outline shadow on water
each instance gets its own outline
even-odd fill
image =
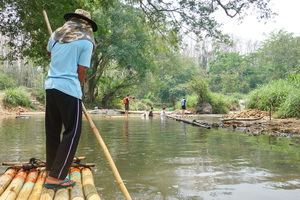
[[[300,198],[300,149],[296,146],[289,146],[289,138],[272,138],[266,135],[255,137],[250,137],[244,132],[235,132],[223,129],[203,129],[179,122],[158,117],[152,118],[140,118],[136,117],[124,118],[106,118],[96,115],[92,115],[94,122],[100,132],[133,199],[165,200],[188,199],[231,199],[237,200],[270,199],[274,200],[285,199],[293,200]],[[9,117],[0,119],[0,154],[1,162],[10,161],[26,161],[32,157],[45,159],[44,117],[32,117],[28,119],[17,119]],[[76,156],[86,156],[86,162],[92,162],[96,164],[94,175],[96,185],[102,199],[124,199],[103,152],[86,120],[84,120],[81,139]],[[1,166],[1,172],[5,171],[5,167]]]

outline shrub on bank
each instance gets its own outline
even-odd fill
[[[300,89],[295,89],[294,91],[290,93],[284,102],[279,106],[278,111],[276,114],[276,117],[282,117],[280,118],[291,117],[296,117],[300,118]]]
[[[300,89],[299,85],[295,84],[292,80],[276,80],[278,81],[273,81],[266,85],[260,88],[253,91],[249,94],[248,99],[246,104],[246,108],[251,109],[257,109],[267,111],[269,111],[271,108],[273,112],[276,112],[275,117],[299,117],[300,115],[299,111],[300,99],[300,95],[299,93]]]
[[[233,102],[233,98],[231,98],[228,96],[218,93],[210,93],[208,101],[212,107],[212,113],[217,114],[224,114],[228,113]]]
[[[37,89],[32,92],[32,93],[36,98],[36,100],[43,104],[45,104],[46,97],[46,93],[44,89],[40,90],[42,89]]]
[[[197,106],[198,102],[198,96],[196,95],[188,95],[186,96],[187,102],[187,109],[191,108],[195,108]],[[176,109],[180,109],[182,108],[181,103],[182,98],[181,100],[180,98],[180,100],[176,102],[175,107]]]
[[[270,105],[272,108],[272,110],[277,111],[279,107],[286,99],[289,94],[293,89],[293,85],[292,87],[286,80],[276,80],[278,81],[273,81],[266,85],[253,91],[249,94],[248,99],[246,106],[247,108],[252,109],[257,109],[266,111],[270,110]]]
[[[16,84],[15,80],[8,76],[9,75],[4,74],[0,74],[0,90],[4,90],[9,88],[13,88],[17,85]]]
[[[5,94],[3,99],[3,103],[6,104],[14,106],[20,106],[29,107],[35,109],[35,106],[31,103],[30,98],[29,98],[24,90],[20,88],[16,88],[14,89],[9,89],[5,91]]]

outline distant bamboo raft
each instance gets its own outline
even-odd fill
[[[72,168],[69,174],[69,178],[77,182],[74,187],[65,188],[59,189],[48,189],[42,186],[44,185],[47,173],[44,170],[34,169],[28,171],[21,169],[15,169],[9,168],[5,173],[0,176],[0,200],[100,200],[100,196],[97,192],[92,174],[91,169],[86,167],[82,167],[78,168]]]
[[[183,118],[185,117],[180,118],[168,115],[166,117],[170,119],[177,120],[175,121],[180,121],[185,123],[197,126],[202,128],[209,129],[213,126],[211,125],[207,125],[207,123],[204,123],[206,124],[200,122],[196,120],[190,120]]]

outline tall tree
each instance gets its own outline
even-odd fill
[[[49,58],[46,55],[46,47],[49,35],[42,13],[43,8],[47,11],[53,31],[64,23],[63,15],[67,12],[73,12],[77,6],[80,6],[77,1],[57,0],[52,1],[40,0],[2,0],[0,6],[0,19],[1,17],[0,26],[1,34],[10,38],[8,44],[10,48],[10,52],[5,59],[17,59],[23,57],[30,57],[40,64],[48,63]]]
[[[117,89],[122,89],[130,86],[135,83],[145,75],[146,71],[154,65],[153,60],[153,46],[151,33],[140,10],[131,6],[122,4],[119,4],[115,4],[104,13],[96,13],[96,16],[99,20],[100,31],[96,32],[96,38],[99,43],[97,50],[92,60],[92,65],[88,72],[85,87],[86,92],[90,102],[94,102],[97,92],[97,87],[101,80],[103,73],[107,70],[114,70],[115,76],[119,78],[119,80],[114,82],[114,85],[109,92],[107,89],[101,104],[106,105],[111,98],[115,95]],[[98,87],[106,87],[101,85]]]
[[[239,19],[243,19],[246,15],[255,13],[258,20],[268,19],[274,15],[274,14],[269,7],[270,0],[233,0],[229,1],[213,0],[181,0],[173,1],[149,0],[145,1],[141,0],[124,0],[138,6],[142,9],[154,28],[160,28],[159,24],[167,21],[169,25],[168,31],[172,30],[178,33],[178,32],[182,31],[184,34],[192,32],[199,36],[204,36],[219,37],[222,35],[219,29],[220,25],[213,17],[214,13],[220,10],[224,12],[228,17],[232,18],[236,17]],[[102,0],[106,2],[110,2],[113,0]]]
[[[179,53],[175,51],[170,51],[166,52],[163,52],[156,56],[157,68],[152,74],[148,76],[147,82],[142,85],[141,90],[145,92],[143,94],[147,95],[152,92],[156,98],[162,103],[171,103],[171,106],[174,106],[176,102],[184,96],[188,94],[189,82],[191,81],[193,76],[199,75],[196,63],[194,58],[185,57]]]
[[[220,25],[212,15],[216,12],[221,11],[225,12],[228,17],[237,17],[241,19],[252,12],[256,14],[258,19],[268,19],[275,14],[270,10],[269,5],[270,0],[232,0],[225,3],[219,0],[197,0],[171,1],[167,2],[158,0],[149,1],[135,0],[127,0],[123,1],[115,0],[104,0],[100,1],[90,0],[76,0],[72,1],[64,0],[55,0],[51,1],[41,0],[2,0],[0,3],[0,30],[2,34],[11,37],[10,45],[12,49],[11,57],[23,55],[33,57],[38,61],[45,61],[45,57],[42,50],[45,45],[45,41],[48,36],[42,14],[43,9],[47,10],[53,29],[55,29],[63,23],[62,15],[66,12],[72,12],[77,8],[92,8],[96,13],[103,8],[113,7],[113,3],[125,2],[131,5],[140,6],[152,28],[156,29],[170,41],[176,42],[179,40],[171,40],[167,37],[171,32],[175,35],[181,33],[185,34],[190,32],[194,33],[200,37],[204,37],[208,36],[217,38],[221,38],[223,33],[219,30]],[[22,52],[22,54],[16,54],[16,52]],[[99,22],[97,18],[95,22]]]
[[[234,93],[236,92],[241,93],[247,93],[256,88],[260,84],[266,82],[266,68],[258,66],[257,57],[257,53],[253,53],[248,55],[241,55],[238,53],[231,53],[223,52],[225,53],[218,52],[216,57],[210,64],[210,68],[208,72],[208,80],[210,87],[213,92]]]
[[[294,37],[293,33],[289,33],[283,30],[281,30],[276,32],[272,32],[268,37],[262,44],[260,49],[258,51],[258,56],[260,63],[258,63],[268,69],[269,80],[273,79],[273,80],[277,79],[286,78],[292,74],[300,73],[300,59],[299,61],[300,53],[300,37]]]

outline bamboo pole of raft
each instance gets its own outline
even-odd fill
[[[103,150],[109,164],[117,181],[120,188],[123,194],[126,198],[127,200],[131,200],[132,199],[125,185],[124,184],[122,179],[114,162],[99,132],[92,120],[88,114],[84,105],[85,104],[82,104],[82,108],[87,119],[98,141],[99,142],[102,149]]]
[[[20,169],[14,178],[11,183],[2,195],[1,194],[0,200],[15,200],[17,198],[18,194],[20,191],[22,187],[24,182],[27,175],[27,174],[24,170]]]
[[[62,189],[58,189],[55,194],[54,200],[69,200],[69,189],[67,188],[60,188]]]
[[[71,190],[70,195],[70,200],[84,200],[84,196],[82,188],[82,178],[81,173],[79,168],[72,168],[70,172],[70,179],[74,181],[76,181],[76,183]]]
[[[83,112],[87,119],[98,141],[100,145],[103,150],[105,155],[112,170],[114,175],[123,194],[126,198],[127,200],[131,200],[132,199],[125,185],[124,184],[122,179],[111,156],[98,130],[92,120],[88,114],[83,102],[82,103],[82,108]],[[50,34],[51,36],[52,32],[51,25],[50,26],[49,20],[47,16],[47,14],[45,10],[43,10],[44,19],[45,19],[47,25],[48,31]]]
[[[41,196],[43,188],[44,183],[47,175],[47,172],[45,171],[41,171],[38,177],[35,185],[31,194],[28,199],[29,200],[39,200]]]
[[[54,200],[69,200],[69,188],[59,188],[61,189],[57,189],[55,193]],[[65,177],[68,179],[69,179],[69,176]]]
[[[83,188],[86,200],[100,200],[100,197],[95,187],[93,178],[91,170],[88,168],[84,168],[81,170],[82,176]]]
[[[27,200],[32,191],[37,180],[38,175],[38,171],[36,170],[32,170],[34,171],[30,171],[27,176],[24,184],[23,185],[21,190],[16,200]]]
[[[7,187],[10,183],[11,181],[15,176],[17,172],[15,169],[8,169],[0,178],[0,196],[1,196]]]
[[[40,195],[40,200],[53,200],[55,193],[54,189],[48,189],[44,187],[42,190],[41,197]]]

